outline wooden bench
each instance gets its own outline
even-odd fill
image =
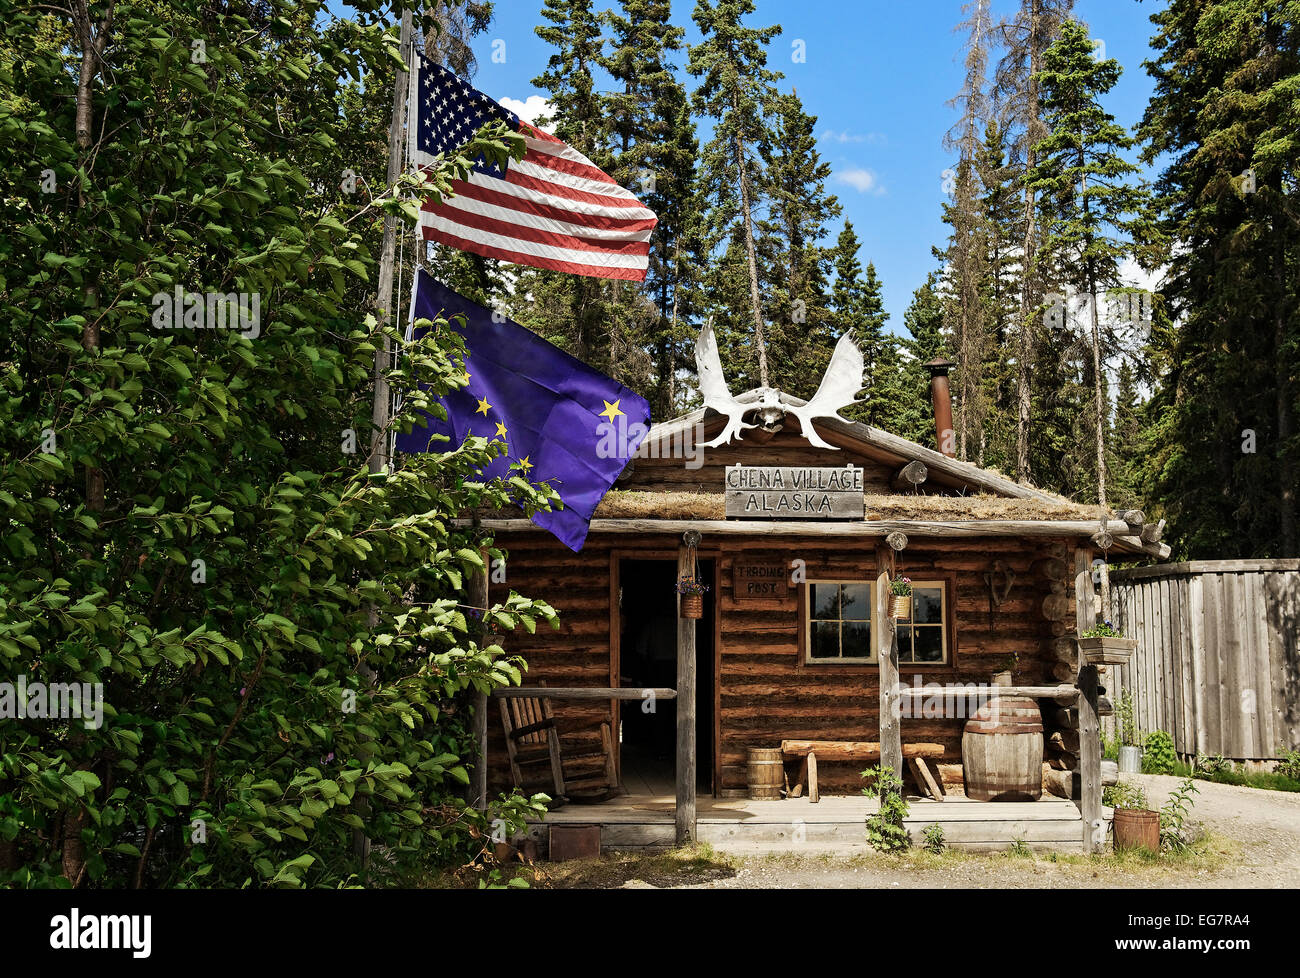
[[[880,743],[832,741],[782,740],[781,748],[786,758],[801,757],[802,761],[796,785],[789,797],[801,797],[805,777],[808,783],[810,803],[817,803],[819,799],[817,776],[818,757],[826,761],[879,761],[881,754]],[[945,798],[941,780],[930,768],[927,759],[939,759],[944,753],[943,745],[932,743],[905,743],[902,748],[903,756],[913,771],[918,785],[924,788],[938,802]]]

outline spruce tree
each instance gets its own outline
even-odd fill
[[[1179,328],[1160,337],[1170,363],[1146,412],[1157,490],[1184,556],[1217,558],[1295,556],[1300,550],[1297,534],[1297,410],[1300,345],[1297,341],[1300,270],[1300,126],[1296,117],[1295,86],[1300,73],[1300,19],[1286,0],[1173,0],[1153,15],[1155,57],[1147,66],[1156,88],[1141,125],[1145,161],[1165,163],[1156,188],[1162,197],[1164,229],[1178,245],[1169,254],[1164,291]]]
[[[775,83],[783,76],[767,68],[766,45],[781,32],[781,27],[749,28],[741,20],[755,11],[753,0],[697,0],[692,17],[703,38],[689,49],[689,72],[701,80],[692,98],[696,114],[714,119],[713,134],[701,157],[702,178],[711,202],[708,231],[713,246],[724,248],[724,260],[714,269],[714,293],[720,305],[725,299],[731,315],[717,325],[725,350],[742,354],[746,374],[756,373],[759,384],[767,387],[769,380],[766,334],[758,260],[755,223],[763,177],[757,150],[768,138],[766,118],[776,93]],[[738,315],[743,309],[753,335],[746,345]],[[744,288],[719,280],[722,275],[742,277]],[[734,304],[743,296],[744,305]]]
[[[682,238],[697,219],[694,186],[698,146],[686,91],[677,78],[674,54],[682,49],[683,28],[672,24],[669,0],[622,0],[619,8],[603,14],[612,31],[611,51],[601,62],[614,81],[614,89],[607,97],[614,154],[610,172],[618,182],[632,189],[660,219],[651,240],[646,281],[640,291],[654,303],[654,322],[641,339],[653,360],[651,386],[644,392],[651,402],[652,418],[666,418],[675,414],[676,374],[682,354],[673,311],[683,312],[679,293],[682,272],[691,273],[691,263],[681,264]],[[620,307],[631,303],[637,290],[628,284],[614,286]]]
[[[936,358],[948,358],[949,350],[944,335],[945,302],[940,292],[940,274],[932,271],[922,286],[915,290],[912,300],[904,314],[904,325],[909,334],[885,357],[896,364],[894,371],[883,371],[882,376],[889,379],[882,392],[882,417],[880,427],[918,443],[939,449],[930,393],[930,376],[925,364]]]
[[[958,457],[968,459],[974,446],[982,443],[983,420],[986,410],[981,380],[987,344],[986,312],[980,291],[986,274],[986,234],[980,199],[982,192],[978,162],[982,147],[980,135],[987,122],[989,111],[985,79],[991,29],[985,0],[966,4],[967,18],[958,26],[968,32],[963,90],[949,104],[960,108],[960,117],[944,138],[944,148],[958,153],[952,202],[945,207],[945,220],[953,228],[946,254],[949,289],[949,327],[953,334],[957,363],[956,433]]]
[[[858,258],[860,243],[851,222],[846,221],[833,252],[835,280],[831,295],[835,336],[853,330],[863,354],[865,391],[861,394],[862,402],[842,412],[845,417],[880,427],[887,427],[899,387],[897,376],[900,368],[893,337],[885,332],[884,326],[889,317],[884,310],[881,286],[874,264],[869,263],[865,272]]]
[[[540,15],[549,23],[535,28],[536,34],[554,48],[544,72],[532,82],[545,93],[552,112],[546,122],[559,137],[604,170],[610,167],[610,118],[605,98],[596,87],[594,76],[604,58],[604,44],[599,17],[590,0],[546,0]],[[620,372],[618,352],[626,348],[618,327],[622,318],[611,314],[610,306],[618,291],[609,282],[540,269],[520,268],[513,290],[512,310],[516,319],[576,357],[634,387],[633,378]]]
[[[1021,265],[1017,228],[1020,215],[1019,168],[1006,160],[1005,129],[996,117],[986,128],[983,146],[977,162],[980,182],[984,188],[981,200],[985,247],[984,279],[981,288],[988,333],[983,371],[983,389],[988,411],[983,425],[987,442],[981,464],[1010,473],[1015,473],[1017,401],[1015,383],[1015,349],[1011,341],[1017,334],[1017,313],[1019,304]]]
[[[1088,301],[1084,311],[1090,343],[1094,417],[1087,426],[1094,440],[1097,501],[1107,505],[1105,438],[1109,413],[1105,390],[1105,364],[1111,343],[1103,341],[1103,325],[1099,307],[1102,288],[1119,286],[1119,261],[1137,250],[1135,243],[1151,238],[1147,188],[1129,181],[1139,170],[1119,154],[1133,146],[1133,138],[1102,107],[1099,100],[1114,86],[1122,70],[1115,59],[1098,60],[1086,27],[1072,19],[1063,23],[1059,39],[1045,52],[1039,82],[1049,134],[1034,147],[1038,163],[1028,174],[1028,185],[1042,196],[1051,213],[1044,244],[1067,255],[1072,269],[1068,284]]]
[[[769,283],[769,348],[773,359],[772,385],[800,396],[811,397],[828,362],[839,332],[831,324],[829,287],[830,251],[821,245],[828,223],[842,212],[838,200],[824,189],[831,169],[816,150],[816,117],[806,114],[796,93],[776,97],[771,131],[759,148],[764,165],[763,195],[769,203],[766,217],[759,222],[759,248]]]
[[[1023,0],[1015,17],[998,25],[1004,52],[995,74],[994,99],[1005,108],[1005,118],[1013,130],[1025,173],[1036,165],[1036,145],[1048,134],[1042,119],[1038,80],[1043,53],[1054,40],[1061,24],[1073,8],[1074,0]],[[1016,479],[1026,481],[1030,476],[1031,373],[1035,357],[1035,335],[1045,293],[1039,251],[1039,230],[1037,226],[1037,206],[1034,189],[1024,182],[1020,243],[1022,270],[1017,330],[1016,380],[1017,392],[1017,436]]]

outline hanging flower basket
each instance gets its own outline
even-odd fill
[[[890,581],[889,614],[893,619],[911,620],[913,600],[911,580],[906,577],[896,577]]]
[[[680,616],[689,619],[700,619],[703,615],[703,595],[709,587],[697,579],[684,577],[678,581],[675,590],[680,594]]]
[[[1113,626],[1110,622],[1106,621],[1083,632],[1078,639],[1082,660],[1094,666],[1109,665],[1126,665],[1137,648],[1137,640],[1124,637]]]

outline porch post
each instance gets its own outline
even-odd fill
[[[1099,851],[1102,845],[1094,836],[1094,824],[1102,820],[1101,749],[1099,730],[1099,679],[1096,667],[1085,663],[1080,651],[1078,679],[1079,742],[1080,810],[1083,822],[1083,843],[1086,854]],[[1091,562],[1092,552],[1090,548],[1078,547],[1075,552],[1076,588],[1076,637],[1095,623]]]
[[[880,633],[875,639],[879,669],[879,733],[882,765],[891,767],[896,777],[903,778],[903,763],[898,689],[898,653],[895,621],[888,612],[890,575],[893,564],[893,551],[886,547],[877,547],[876,556],[878,571],[875,597]]]
[[[681,616],[681,593],[677,596],[678,614],[677,624],[676,771],[675,836],[676,845],[686,845],[696,840],[696,620]],[[684,532],[678,556],[677,579],[694,574],[696,549],[701,538],[697,530]]]

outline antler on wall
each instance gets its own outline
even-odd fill
[[[741,405],[731,394],[727,386],[721,365],[719,352],[710,320],[702,329],[696,345],[696,360],[701,392],[705,408],[713,410],[728,417],[727,424],[719,436],[711,441],[703,443],[703,447],[715,447],[728,443],[745,429],[757,427],[742,421],[743,415],[755,405]]]
[[[812,419],[818,417],[838,417],[837,411],[859,402],[855,395],[863,388],[864,356],[855,344],[851,329],[840,337],[819,388],[811,400],[802,406],[786,405],[786,410],[799,419],[803,435],[813,446],[836,450],[835,446],[826,443],[813,428]]]

